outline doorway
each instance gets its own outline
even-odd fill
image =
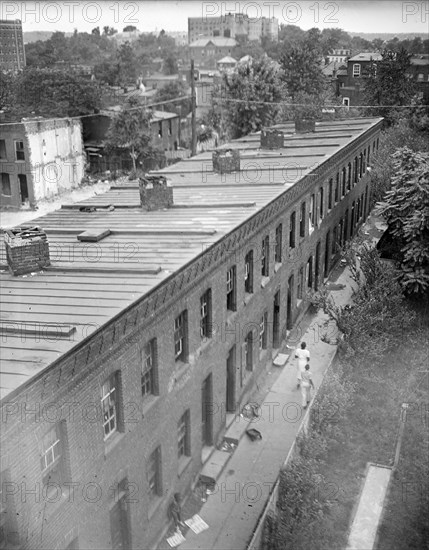
[[[291,330],[293,326],[293,316],[292,304],[294,281],[294,277],[293,275],[289,277],[288,281],[287,302],[287,330]]]
[[[212,380],[212,375],[210,374],[204,381],[202,385],[202,440],[203,446],[211,446],[213,442],[213,401]]]
[[[273,313],[273,348],[278,349],[280,345],[280,290],[278,290],[274,296]]]
[[[20,188],[21,204],[24,204],[29,201],[29,196],[28,189],[27,178],[25,174],[18,174],[19,184]]]
[[[230,350],[227,357],[226,366],[227,370],[226,385],[226,412],[235,412],[235,383],[236,361],[236,350],[234,345]]]

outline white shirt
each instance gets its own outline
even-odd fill
[[[298,348],[295,353],[295,357],[296,355],[298,359],[298,366],[299,370],[303,371],[306,365],[310,358],[310,352],[306,349],[304,349]]]

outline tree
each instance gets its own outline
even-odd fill
[[[95,36],[100,36],[100,28],[98,27],[94,27],[96,28],[92,29],[91,34]]]
[[[123,30],[123,32],[131,32],[139,30],[137,29],[138,28],[132,25],[130,25],[126,26]]]
[[[379,205],[381,213],[385,219],[388,227],[387,231],[395,240],[400,250],[398,261],[401,272],[399,281],[407,295],[426,297],[429,290],[429,155],[415,152],[407,147],[403,147],[394,154],[395,164],[395,175],[392,180],[392,188],[386,193],[384,201]]]
[[[163,70],[164,74],[167,75],[173,75],[178,73],[178,68],[177,59],[175,55],[174,54],[170,54],[164,59]]]
[[[114,117],[110,125],[106,138],[106,148],[112,150],[127,150],[131,157],[133,165],[133,172],[136,173],[137,169],[137,161],[144,158],[154,158],[159,152],[152,144],[152,138],[150,128],[151,113],[139,104],[135,98],[130,98],[125,105],[123,110]]]
[[[177,80],[169,83],[158,90],[154,98],[154,103],[167,101],[173,99],[189,96],[188,91],[183,82]],[[177,102],[168,103],[159,107],[164,110],[177,113],[186,116],[191,110],[191,97],[186,100],[182,100]]]
[[[280,59],[280,63],[284,72],[283,80],[286,85],[288,93],[293,99],[298,93],[302,93],[313,96],[318,96],[324,91],[327,85],[326,79],[321,70],[321,56],[319,51],[312,48],[307,42],[301,46],[297,46],[291,49],[290,53],[283,54]]]
[[[33,68],[27,68],[17,76],[15,84],[16,94],[13,112],[15,118],[32,115],[50,117],[58,117],[77,116],[94,113],[100,108],[100,91],[97,84],[69,71]]]
[[[284,87],[282,83],[282,72],[278,65],[266,56],[260,59],[238,64],[232,73],[222,75],[221,97],[213,98],[217,108],[224,107],[225,113],[230,134],[233,138],[246,135],[250,132],[258,131],[264,126],[272,124],[281,109],[277,103],[284,98]]]
[[[12,102],[14,95],[14,78],[12,74],[6,73],[0,70],[0,111],[2,111],[9,108]]]
[[[108,26],[104,26],[103,29],[103,35],[108,36],[112,36],[118,32],[117,30],[112,27]]]
[[[411,55],[402,48],[398,53],[387,49],[382,52],[382,59],[376,63],[373,63],[368,70],[368,74],[364,75],[365,81],[365,89],[364,96],[368,105],[398,106],[410,104],[411,99],[416,93],[416,85],[409,77],[407,73],[410,66],[410,59]],[[391,122],[394,115],[395,110],[383,108],[375,110],[371,109],[370,115],[379,114],[386,117]]]
[[[120,79],[123,84],[129,83],[133,83],[136,81],[137,73],[137,62],[135,53],[130,43],[126,42],[120,46],[118,53],[118,60],[120,71]]]

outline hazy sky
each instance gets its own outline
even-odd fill
[[[97,0],[43,1],[35,2],[2,0],[0,4],[1,19],[22,19],[24,31],[44,30],[72,32],[74,28],[87,32],[97,26],[111,25],[120,31],[127,25],[133,25],[143,32],[166,30],[187,31],[187,17],[218,16],[227,13],[246,13],[253,18],[276,16],[280,23],[296,25],[304,29],[334,27],[353,32],[391,32],[395,33],[414,32],[427,33],[429,24],[429,1],[380,1],[376,0],[340,1],[304,1],[288,2],[283,0],[229,1],[190,1],[186,0],[130,1],[125,0],[111,1]]]

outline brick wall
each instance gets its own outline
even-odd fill
[[[81,343],[3,404],[2,413],[1,447],[4,458],[2,468],[8,469],[13,485],[9,486],[8,507],[14,505],[17,514],[10,523],[10,529],[19,531],[21,549],[63,548],[78,535],[80,548],[111,549],[110,512],[115,500],[114,489],[124,477],[130,484],[129,505],[132,548],[149,548],[166,524],[168,507],[174,493],[187,491],[201,468],[201,388],[206,376],[212,374],[214,403],[212,419],[214,440],[218,441],[225,427],[226,359],[231,346],[236,344],[236,403],[239,410],[259,377],[269,364],[272,351],[273,302],[275,293],[280,289],[280,333],[285,335],[287,284],[291,273],[295,278],[293,297],[293,318],[300,316],[307,306],[305,299],[297,307],[296,284],[299,268],[304,266],[320,241],[322,266],[325,250],[325,237],[329,230],[331,234],[348,208],[365,192],[369,180],[365,175],[330,212],[326,213],[328,181],[366,147],[376,141],[379,126],[356,140],[322,165],[290,202],[271,216],[272,204],[256,216],[259,222],[241,241],[239,247],[231,244],[217,260],[207,261],[208,269],[202,267],[175,293],[158,300],[152,310],[141,304],[101,329],[87,342]],[[50,503],[43,496],[31,495],[24,501],[22,488],[35,489],[42,481],[40,461],[42,436],[59,419],[65,421],[67,448],[66,474],[76,485],[73,499],[65,489],[59,502]],[[114,371],[121,372],[122,424],[119,432],[104,441],[100,409],[101,387]],[[253,372],[242,378],[243,342],[248,331],[257,327],[265,310],[268,314],[269,331],[266,350],[259,355],[258,342],[254,344],[255,360]],[[141,368],[145,344],[154,337],[158,339],[158,396],[141,397]],[[304,199],[308,203],[320,186],[324,185],[325,217],[310,235],[307,222],[305,238],[299,238],[299,206]],[[162,495],[153,506],[148,500],[147,462],[150,455],[160,445],[162,454]],[[189,360],[186,364],[176,362],[174,356],[174,320],[185,308],[188,312]],[[177,421],[188,408],[190,412],[190,441],[191,457],[179,476],[177,452]],[[200,313],[200,297],[210,287],[212,291],[212,308],[214,336],[202,343],[199,331]],[[226,272],[232,265],[236,265],[237,285],[237,311],[232,314],[226,310]],[[244,258],[249,248],[254,250],[254,294],[250,297],[244,294]],[[269,278],[261,278],[261,241],[267,234],[270,239]],[[274,265],[275,230],[280,222],[283,226],[282,265]],[[288,247],[290,213],[297,211],[296,248],[292,254]],[[37,411],[22,418],[24,407]],[[215,246],[207,250],[204,257],[216,254]],[[178,281],[188,273],[182,270],[174,276]]]

